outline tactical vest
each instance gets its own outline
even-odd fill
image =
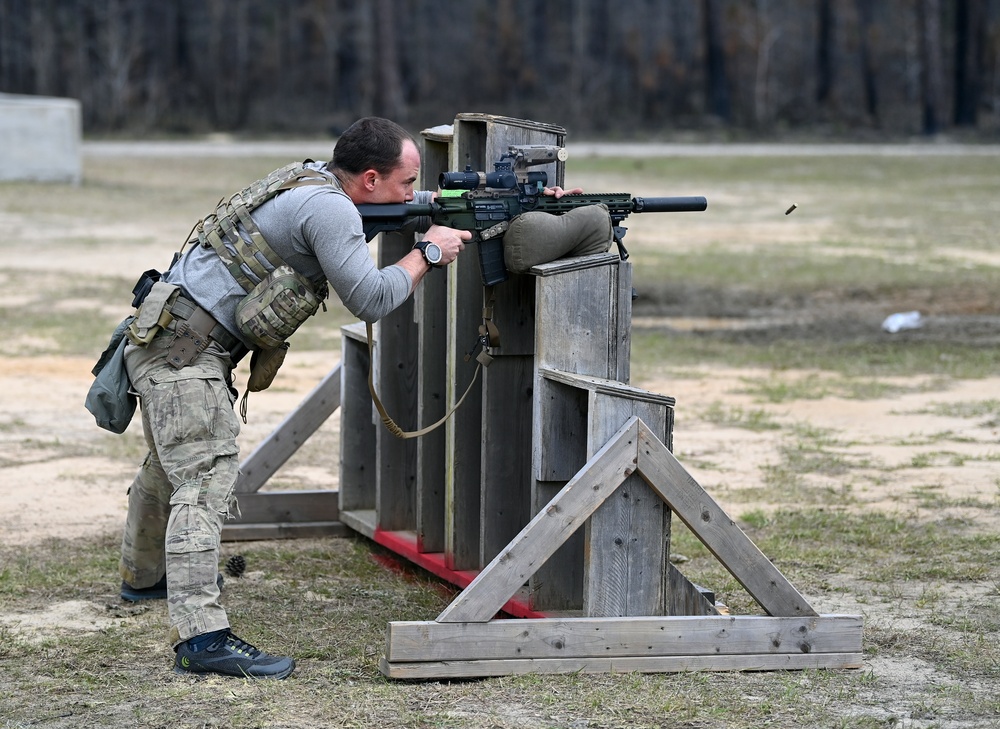
[[[208,215],[196,225],[197,237],[200,245],[212,248],[220,257],[230,273],[247,294],[237,307],[237,324],[242,335],[258,349],[276,349],[310,316],[316,312],[329,293],[326,281],[317,286],[286,264],[271,248],[249,214],[258,207],[282,192],[299,186],[331,184],[330,178],[321,172],[306,167],[304,163],[293,163],[274,171],[226,200],[221,200],[214,213]]]

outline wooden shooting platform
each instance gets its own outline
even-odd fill
[[[223,530],[227,539],[331,535],[350,528],[464,590],[433,620],[389,623],[382,672],[392,678],[411,679],[488,676],[535,672],[754,670],[861,667],[862,617],[855,615],[819,615],[671,454],[674,399],[629,385],[632,267],[614,252],[542,264],[497,286],[492,318],[502,337],[472,394],[444,426],[419,439],[399,440],[381,424],[366,386],[370,364],[383,405],[405,431],[437,421],[473,380],[477,366],[465,356],[476,344],[484,303],[477,257],[472,248],[444,271],[431,271],[409,301],[377,324],[373,363],[362,324],[343,327],[342,362],[243,463],[238,488],[243,518]],[[551,125],[478,114],[460,114],[450,132],[424,132],[424,188],[433,188],[439,172],[462,169],[487,170],[513,144],[564,145],[565,130]],[[690,582],[669,560],[671,516],[677,515],[761,606],[764,615],[719,615],[711,592]],[[259,489],[282,463],[339,407],[341,418],[340,491],[268,492]],[[377,250],[380,267],[395,262],[413,246],[413,236],[383,233]],[[564,184],[563,162],[548,166],[549,185]]]

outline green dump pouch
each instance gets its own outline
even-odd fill
[[[504,259],[507,269],[516,273],[524,273],[534,266],[569,256],[581,256],[607,252],[614,237],[608,208],[603,203],[576,208],[560,215],[537,211],[526,212],[513,219],[504,237]]]
[[[280,265],[257,284],[237,306],[235,317],[241,336],[258,350],[276,350],[308,318],[317,312],[327,293],[325,284],[317,291],[312,282],[287,265]]]
[[[133,322],[134,317],[126,317],[114,331],[107,347],[92,370],[95,380],[88,392],[85,401],[85,406],[93,415],[98,426],[113,433],[120,434],[126,430],[134,414],[137,404],[137,398],[130,390],[130,383],[124,361],[124,352],[128,342],[125,333],[127,329]]]

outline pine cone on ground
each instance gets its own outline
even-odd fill
[[[228,575],[238,578],[246,571],[246,559],[241,555],[234,555],[227,560],[225,568]]]

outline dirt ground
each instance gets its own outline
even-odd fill
[[[849,489],[856,509],[875,509],[917,520],[957,517],[983,533],[1000,533],[997,417],[956,415],[959,406],[975,402],[1000,402],[1000,376],[939,384],[930,379],[883,383],[901,387],[884,396],[855,399],[840,393],[773,403],[759,398],[751,384],[813,381],[824,373],[701,365],[632,383],[677,398],[674,451],[695,477],[734,517],[756,510],[770,511],[786,504],[762,500],[767,469],[777,463],[795,425],[826,431],[839,456],[858,465],[845,476],[811,475],[811,483],[835,493]],[[144,453],[138,418],[122,438],[100,431],[83,407],[93,357],[9,356],[0,370],[0,541],[23,546],[54,537],[71,538],[118,533],[124,520],[126,489]],[[746,302],[715,302],[712,312],[672,311],[668,301],[653,315],[637,316],[635,327],[663,334],[698,331],[702,336],[789,337],[879,337],[940,338],[987,344],[1000,342],[1000,318],[971,304],[961,316],[928,317],[922,329],[889,336],[878,327],[886,308],[845,302],[805,309],[795,302]],[[251,397],[251,419],[240,438],[244,456],[266,436],[336,364],[337,354],[293,350],[274,389]],[[337,488],[338,425],[336,416],[275,476],[276,488]],[[146,253],[112,245],[85,253],[53,243],[46,249],[45,267],[77,275],[89,271],[142,271]],[[103,608],[66,602],[34,615],[0,615],[0,622],[23,632],[61,630],[99,631],[108,619]],[[921,659],[873,658],[865,664],[899,700],[952,680]],[[863,613],[869,626],[898,626],[921,619],[904,614],[893,600],[861,605],[846,591],[807,597],[821,613]],[[781,427],[757,430],[720,423],[711,406],[729,411],[760,413]],[[3,268],[38,270],[42,264],[36,255],[26,253]],[[971,682],[987,693],[997,688],[987,674]],[[987,594],[996,584],[969,585],[967,594]],[[892,696],[883,703],[885,720],[893,717]],[[15,350],[32,343],[13,342]]]
[[[712,403],[734,411],[763,412],[776,423],[801,424],[828,431],[845,459],[872,461],[881,478],[852,477],[854,494],[862,505],[926,518],[975,514],[978,527],[1000,533],[1000,511],[935,504],[931,510],[923,509],[921,494],[931,488],[956,503],[996,500],[999,474],[991,458],[996,452],[1000,422],[927,412],[930,403],[945,414],[951,405],[980,401],[1000,401],[1000,377],[953,382],[944,390],[932,389],[933,381],[897,383],[911,391],[863,401],[834,396],[769,404],[748,390],[748,383],[780,377],[786,383],[818,377],[815,372],[783,371],[779,375],[751,368],[703,366],[685,369],[682,376],[635,382],[638,386],[677,398],[675,452],[697,479],[734,515],[781,505],[741,497],[740,491],[760,493],[764,468],[779,461],[778,449],[787,435],[782,429],[760,430],[722,425],[700,416]],[[42,356],[9,358],[0,376],[0,479],[4,493],[4,507],[0,514],[0,539],[9,544],[29,544],[51,536],[70,538],[117,530],[123,521],[126,488],[142,455],[141,426],[136,417],[123,439],[99,430],[81,404],[91,381],[91,358]],[[250,423],[242,427],[241,447],[246,455],[300,402],[336,362],[336,354],[292,351],[274,390],[253,394]],[[298,488],[337,488],[339,423],[334,416],[313,439],[308,458],[296,455],[275,479]],[[710,332],[725,324],[720,320],[639,317],[636,327],[655,327],[665,332],[701,327]],[[946,451],[962,457],[942,458],[941,433],[949,433]],[[975,336],[970,326],[960,332],[965,339]],[[928,336],[913,331],[900,336]]]
[[[942,405],[1000,398],[1000,377],[954,383],[947,391],[915,392],[867,401],[830,397],[769,405],[744,392],[747,381],[762,376],[758,370],[701,366],[680,379],[642,382],[640,386],[678,398],[675,454],[732,515],[781,505],[740,497],[739,491],[761,491],[764,466],[778,462],[782,431],[758,431],[709,422],[685,411],[685,403],[724,403],[727,408],[765,411],[778,422],[803,423],[830,431],[845,459],[876,459],[878,471],[892,469],[891,477],[867,480],[855,476],[854,493],[862,505],[926,518],[975,514],[978,528],[1000,532],[1000,512],[957,506],[922,508],[920,494],[927,489],[939,490],[955,502],[996,499],[998,469],[989,459],[997,449],[998,424],[926,412],[929,401]],[[50,537],[75,538],[118,530],[124,518],[125,491],[141,457],[141,426],[136,418],[126,434],[133,451],[125,454],[116,436],[99,431],[81,404],[91,380],[89,358],[28,357],[9,359],[0,380],[0,416],[7,425],[0,435],[0,480],[3,484],[4,507],[0,515],[0,539],[9,544],[29,544]],[[282,392],[254,395],[250,420],[240,440],[246,454],[307,394],[327,370],[328,357],[318,352],[295,355],[282,371]],[[337,488],[337,448],[321,447],[325,459],[294,457],[275,478],[298,488]],[[969,459],[949,458],[925,467],[906,467],[942,450],[935,437],[944,431],[953,435],[948,449]],[[338,427],[334,417],[315,437],[314,444],[335,445]],[[783,378],[807,378],[811,372],[784,372]]]

